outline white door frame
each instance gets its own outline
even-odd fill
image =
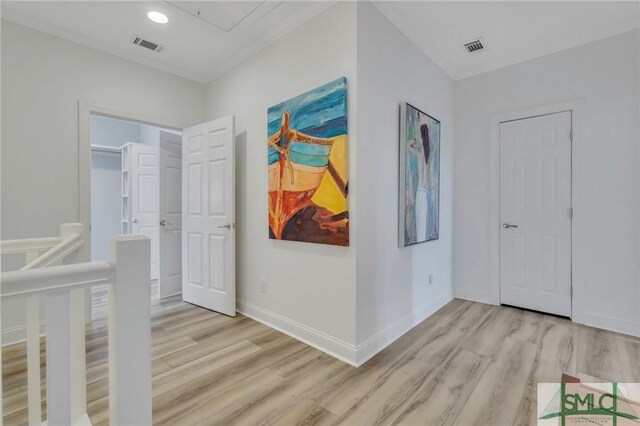
[[[79,262],[89,262],[91,258],[91,234],[90,230],[91,212],[91,141],[90,126],[91,116],[94,115],[130,121],[142,124],[150,125],[167,129],[181,131],[187,126],[183,123],[177,123],[162,117],[121,110],[80,100],[78,100],[78,216],[78,222],[83,224],[84,228],[85,242],[80,249]],[[85,305],[87,322],[91,321],[91,295],[88,291]]]
[[[184,125],[173,122],[168,122],[159,117],[151,116],[141,113],[130,112],[87,102],[80,100],[78,104],[78,221],[85,226],[86,243],[84,246],[83,261],[90,261],[90,233],[89,228],[91,216],[90,180],[91,176],[91,144],[90,125],[91,115],[96,115],[139,123],[172,130],[183,131]]]
[[[522,119],[568,111],[572,111],[572,129],[573,133],[572,148],[571,194],[573,213],[571,239],[572,252],[571,257],[571,264],[573,291],[572,300],[572,319],[577,322],[582,322],[583,290],[580,284],[585,281],[577,274],[585,268],[578,267],[582,262],[581,244],[575,244],[582,236],[576,232],[576,223],[580,221],[581,198],[580,189],[576,183],[581,173],[580,154],[581,121],[583,116],[584,99],[576,99],[568,101],[544,105],[526,109],[514,111],[492,116],[490,120],[489,209],[489,219],[487,224],[489,232],[489,273],[492,290],[491,295],[486,302],[500,305],[500,123],[507,121]]]

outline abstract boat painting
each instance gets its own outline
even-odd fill
[[[348,177],[347,78],[340,78],[268,109],[268,176],[269,238],[274,239],[345,246],[349,246]]]
[[[400,134],[399,237],[399,246],[403,247],[439,238],[439,201],[440,167],[440,122],[411,105],[405,103],[401,105]]]

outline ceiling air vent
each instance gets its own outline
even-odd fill
[[[138,36],[134,36],[133,43],[134,44],[156,52],[161,52],[164,48],[158,44],[142,38]]]
[[[464,44],[465,50],[469,53],[476,53],[482,50],[485,48],[483,42],[484,41],[481,37],[471,42]]]

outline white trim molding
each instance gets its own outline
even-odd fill
[[[91,214],[91,154],[92,150],[90,128],[91,115],[96,115],[150,125],[168,129],[181,131],[185,125],[171,122],[171,120],[164,121],[158,117],[150,117],[143,113],[130,112],[79,100],[78,105],[78,222],[85,225],[84,232],[86,243],[83,249],[83,261],[90,261],[91,234],[90,230]]]
[[[588,310],[581,313],[580,320],[574,319],[574,321],[585,325],[628,335],[638,337],[640,338],[640,323],[624,319],[616,318],[609,315],[600,313],[595,311]]]
[[[428,318],[448,303],[453,299],[452,293],[448,292],[437,299],[431,301],[402,317],[382,330],[357,345],[356,350],[356,365],[361,366],[376,355],[419,324]]]
[[[484,292],[471,289],[459,288],[454,288],[454,297],[457,298],[476,302],[494,305],[500,305],[499,297],[496,299],[494,292]]]
[[[236,308],[238,312],[246,316],[294,338],[321,351],[353,366],[359,366],[356,362],[356,348],[354,345],[337,338],[268,310],[240,299],[236,299]]]
[[[237,312],[290,336],[321,351],[355,367],[359,367],[387,347],[414,327],[429,317],[453,299],[452,293],[448,293],[428,303],[402,317],[384,329],[357,345],[352,344],[263,308],[236,298]]]
[[[152,117],[142,113],[135,113],[95,104],[82,100],[78,100],[78,189],[78,214],[77,221],[84,225],[85,244],[80,250],[80,262],[87,262],[91,260],[91,155],[92,151],[90,123],[92,115],[120,119],[160,127],[166,129],[177,130],[181,131],[187,125],[174,123],[171,119],[164,120],[158,117]],[[87,292],[85,304],[87,323],[91,322],[91,293]]]

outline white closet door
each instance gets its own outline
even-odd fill
[[[182,178],[182,158],[181,136],[168,132],[160,131],[159,172],[160,191],[159,195],[160,203],[159,207],[160,229],[159,233],[160,247],[159,278],[158,282],[159,288],[159,297],[164,298],[181,292],[182,288],[181,236],[182,230],[182,201],[181,196],[182,190],[181,186]]]
[[[501,123],[500,128],[500,213],[502,225],[500,235],[500,273],[501,303],[571,317],[571,111],[560,113]]]
[[[188,302],[229,315],[235,315],[235,226],[234,117],[230,116],[188,128],[183,131],[182,157],[183,165],[183,237],[182,241],[183,263],[183,299]]]
[[[130,151],[131,159],[130,166],[131,192],[130,197],[132,222],[131,227],[131,234],[145,235],[151,240],[151,279],[158,279],[159,273],[159,200],[158,196],[159,178],[159,158],[158,147],[141,144],[130,144]]]

